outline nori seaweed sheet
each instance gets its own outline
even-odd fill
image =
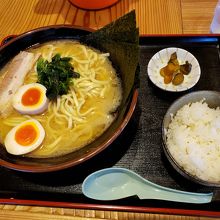
[[[133,10],[118,19],[98,30],[86,36],[81,37],[81,41],[88,44],[92,44],[99,43],[99,41],[114,41],[119,43],[121,42],[125,42],[135,44],[139,44],[139,30],[136,26],[136,19],[135,10]]]
[[[94,32],[80,38],[80,42],[87,45],[98,49],[101,51],[110,53],[110,59],[112,62],[114,67],[122,80],[123,94],[122,107],[128,101],[132,93],[134,88],[138,87],[139,71],[139,30],[136,26],[136,16],[134,10],[127,14],[117,20]]]

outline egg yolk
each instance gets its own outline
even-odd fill
[[[36,129],[33,125],[29,124],[25,124],[27,125],[22,126],[16,131],[15,135],[15,139],[17,143],[23,146],[28,146],[34,143],[37,138],[38,134]]]
[[[29,89],[23,94],[22,99],[21,101],[24,106],[31,106],[36,104],[40,101],[41,95],[41,91],[37,88],[31,88]]]

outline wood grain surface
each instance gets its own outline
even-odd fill
[[[36,220],[77,220],[75,219],[82,220],[106,220],[110,219],[115,220],[210,220],[214,218],[202,217],[183,216],[179,215],[180,216],[168,215],[157,214],[143,213],[122,212],[110,211],[105,211],[89,210],[77,209],[55,208],[41,207],[27,206],[5,205],[0,205],[0,220],[31,220],[29,219]]]
[[[198,34],[203,33],[205,34],[210,32],[210,24],[212,20],[214,14],[214,10],[217,1],[209,0],[210,1],[198,0],[181,0],[182,16],[183,34],[200,33]]]
[[[136,9],[137,21],[140,30],[140,34],[177,34],[208,33],[214,10],[217,0],[122,0],[111,7],[106,9],[95,11],[88,11],[79,9],[70,4],[68,0],[1,0],[0,9],[0,40],[4,38],[5,36],[13,34],[20,34],[29,30],[44,26],[58,24],[65,24],[81,26],[97,29],[107,24],[133,9]]]
[[[210,31],[210,24],[213,16],[214,10],[217,0],[121,0],[115,5],[109,8],[97,11],[88,11],[79,9],[70,4],[68,0],[0,0],[0,41],[8,35],[18,35],[24,32],[43,26],[58,24],[67,24],[88,27],[98,29],[128,12],[134,9],[136,10],[137,22],[140,29],[140,34],[208,34]],[[31,220],[42,220],[46,219],[67,220],[104,219],[127,220],[134,219],[143,220],[147,219],[162,220],[174,219],[175,220],[208,220],[213,218],[201,217],[164,215],[147,213],[140,213],[105,211],[58,208],[42,207],[34,206],[10,205],[2,204],[0,207],[0,220]]]

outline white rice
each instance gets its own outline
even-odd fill
[[[220,183],[220,108],[213,109],[208,107],[207,103],[203,99],[201,101],[185,105],[180,109],[177,112],[175,116],[171,118],[171,122],[168,127],[166,134],[167,140],[167,145],[170,152],[178,164],[186,171],[193,175],[194,175],[203,180],[215,183]]]

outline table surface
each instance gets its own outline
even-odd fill
[[[77,8],[70,4],[68,0],[1,0],[0,9],[0,41],[9,35],[17,35],[25,32],[29,30],[44,26],[58,24],[67,24],[93,28],[98,29],[123,15],[135,8],[137,20],[141,35],[158,34],[208,34],[210,31],[210,26],[217,0],[121,0],[116,4],[111,7],[102,10],[94,11],[88,11]],[[113,219],[117,220],[144,219],[159,219],[203,220],[207,220],[212,218],[204,217],[180,216],[146,213],[139,213],[98,210],[90,210],[63,208],[59,208],[32,206],[12,205],[2,204],[0,207],[0,219],[8,220],[13,219],[20,220],[39,219],[43,220],[50,219],[63,220],[86,219]]]

